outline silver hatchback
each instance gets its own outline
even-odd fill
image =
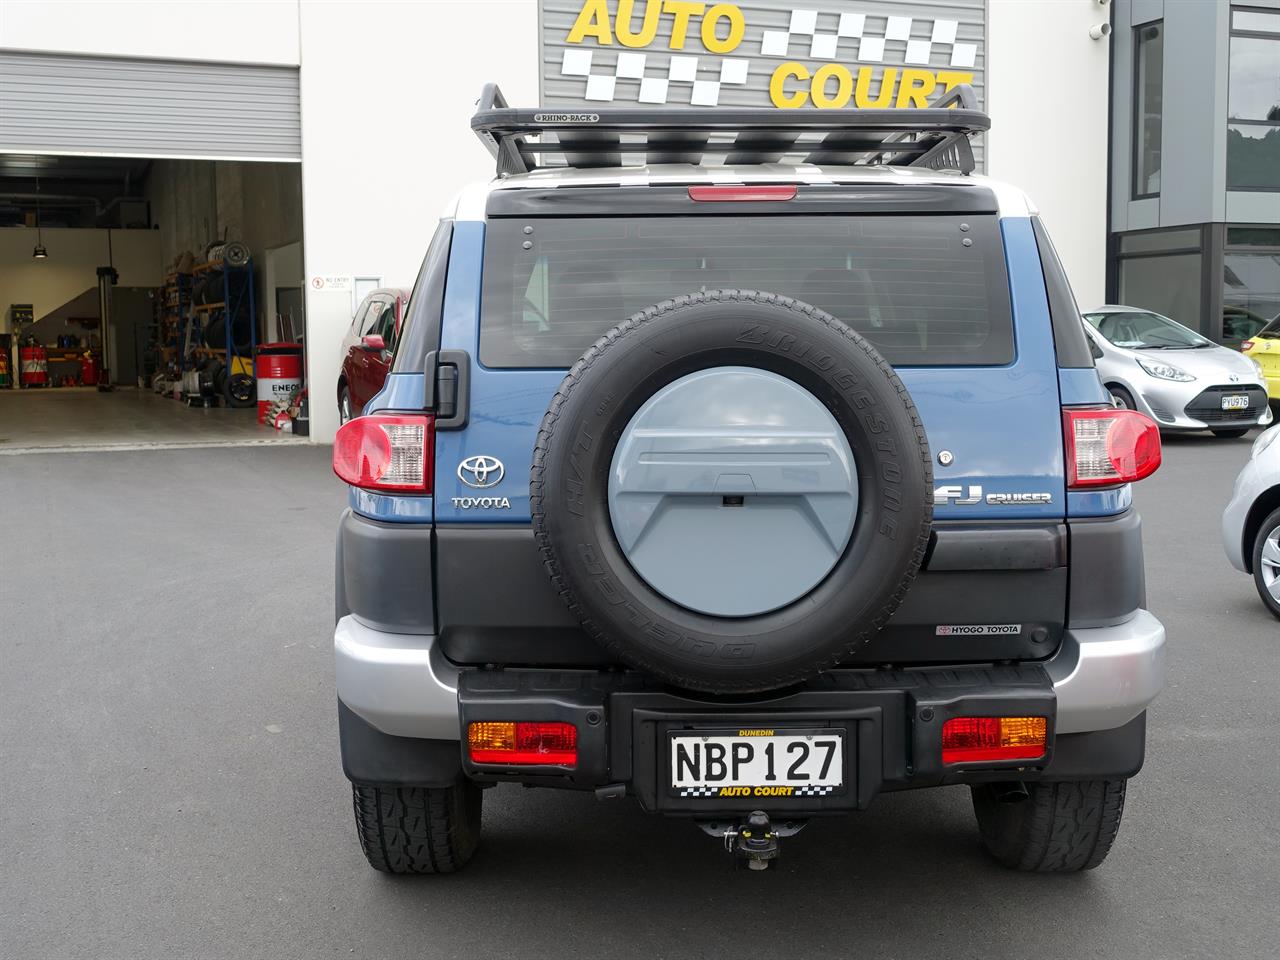
[[[1171,319],[1144,309],[1106,304],[1084,315],[1085,325],[1101,379],[1119,405],[1146,413],[1165,431],[1211,430],[1216,436],[1240,437],[1253,427],[1272,423],[1265,380],[1257,364],[1246,356],[1215,343]]]

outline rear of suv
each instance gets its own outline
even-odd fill
[[[752,869],[770,866],[783,839],[813,819],[866,809],[880,792],[968,784],[982,840],[994,858],[1014,869],[1062,872],[1093,868],[1105,858],[1119,827],[1126,785],[1144,762],[1146,709],[1162,686],[1164,627],[1146,610],[1141,535],[1130,486],[1160,465],[1159,431],[1142,413],[1114,408],[1096,373],[1069,285],[1035,210],[1020,191],[975,175],[968,137],[990,125],[962,86],[929,109],[828,111],[610,109],[586,113],[510,109],[490,86],[472,123],[497,160],[498,179],[466,189],[437,228],[415,286],[394,367],[382,392],[336,436],[333,464],[351,492],[338,535],[335,649],[341,747],[361,843],[371,866],[390,873],[446,873],[465,865],[479,842],[483,791],[510,782],[633,798],[647,811],[693,821]]]

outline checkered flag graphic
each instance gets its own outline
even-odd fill
[[[855,60],[865,62],[883,62],[886,41],[906,41],[905,64],[929,65],[934,44],[951,47],[950,65],[954,67],[974,67],[977,48],[976,44],[956,42],[958,20],[934,20],[929,39],[911,39],[913,18],[908,16],[889,16],[884,36],[874,36],[866,34],[866,14],[841,12],[836,32],[832,34],[819,32],[817,24],[818,10],[792,9],[788,30],[765,30],[761,42],[761,53],[766,56],[787,57],[794,38],[809,39],[809,59],[836,60],[838,43],[843,39],[859,41]]]
[[[835,787],[831,785],[813,785],[796,787],[795,796],[823,796],[829,794],[834,791]]]
[[[590,49],[565,49],[562,55],[561,75],[586,78],[585,99],[589,101],[610,102],[615,99],[616,85],[619,79],[640,81],[638,101],[642,103],[659,104],[685,101],[683,96],[673,99],[671,94],[689,84],[688,102],[695,106],[718,106],[722,86],[726,84],[743,84],[747,81],[749,60],[734,58],[713,58],[720,64],[716,79],[699,78],[700,58],[695,56],[673,55],[669,57],[663,72],[661,63],[650,66],[648,53],[619,52],[612,66],[597,63]],[[662,57],[654,56],[656,62]]]
[[[716,796],[719,792],[720,787],[704,786],[699,787],[694,787],[682,788],[679,795],[682,797],[695,797]]]

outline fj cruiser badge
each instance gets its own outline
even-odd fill
[[[1014,493],[995,492],[986,494],[985,499],[981,485],[942,485],[934,488],[934,505],[975,505],[984,502],[991,506],[1048,504],[1052,502],[1052,494],[1046,492]]]

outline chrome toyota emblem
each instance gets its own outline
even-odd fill
[[[466,485],[475,488],[485,488],[494,486],[502,480],[504,475],[504,467],[501,461],[494,457],[485,455],[475,455],[462,460],[457,469],[457,475],[460,481]]]
[[[1235,373],[1228,374],[1229,381],[1233,383],[1240,382],[1241,378],[1239,374]]]

